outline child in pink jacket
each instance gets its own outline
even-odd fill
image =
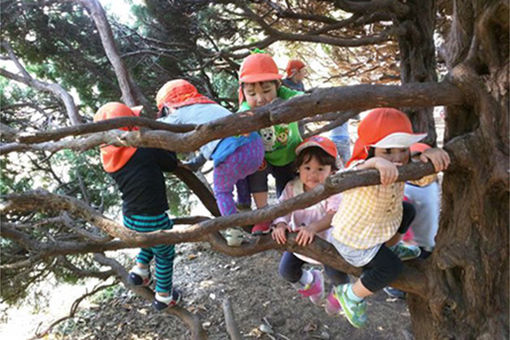
[[[297,157],[296,161],[299,177],[287,183],[279,199],[280,202],[287,200],[314,188],[319,184],[323,184],[327,177],[336,171],[337,150],[335,144],[327,138],[320,136],[313,136],[302,142],[296,149]],[[280,244],[286,243],[286,232],[298,232],[297,243],[303,246],[308,245],[317,236],[326,240],[328,239],[332,219],[340,203],[341,195],[337,194],[308,208],[296,210],[287,215],[277,218],[272,222],[276,226],[272,234],[273,239]],[[321,271],[316,269],[303,271],[302,267],[305,263],[320,264],[316,261],[299,254],[284,252],[280,262],[279,269],[280,275],[293,284],[301,295],[309,298],[314,304],[318,304],[324,295],[324,281]],[[349,282],[348,276],[344,273],[324,265],[326,274],[330,277],[335,285],[342,284]]]

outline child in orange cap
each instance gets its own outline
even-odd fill
[[[364,298],[383,288],[397,278],[403,268],[402,261],[419,255],[419,247],[408,248],[397,242],[406,231],[414,217],[414,208],[408,202],[403,202],[404,182],[395,182],[398,177],[398,166],[408,164],[410,156],[409,147],[426,136],[426,134],[414,134],[408,117],[400,111],[390,108],[379,108],[371,111],[361,122],[358,128],[358,139],[355,144],[353,155],[347,165],[355,169],[365,169],[374,168],[380,171],[381,185],[359,187],[343,192],[341,203],[332,221],[333,229],[331,241],[341,256],[351,265],[363,268],[363,275],[353,284],[345,284],[335,287],[328,298],[326,309],[330,312],[338,312],[342,310],[350,323],[357,328],[363,326],[366,321]],[[437,172],[446,169],[450,162],[448,154],[444,150],[431,148],[419,155],[422,162],[432,162]]]
[[[336,171],[337,150],[335,144],[327,138],[320,136],[313,136],[303,141],[296,149],[297,158],[296,163],[299,176],[288,183],[279,198],[280,202],[290,199],[300,194],[311,190],[325,181],[327,177]],[[331,221],[341,201],[341,194],[336,194],[327,199],[307,208],[294,211],[273,221],[275,228],[272,233],[272,237],[278,243],[283,245],[286,241],[286,232],[298,232],[296,240],[299,245],[305,246],[311,243],[316,235],[327,240],[330,232]],[[282,256],[279,266],[279,273],[297,289],[299,294],[310,299],[315,305],[320,302],[324,294],[324,280],[321,271],[316,269],[306,271],[302,268],[305,263],[321,264],[300,254],[296,254],[286,251]],[[348,276],[344,273],[330,267],[324,266],[326,272],[335,285],[349,282]]]
[[[205,158],[214,160],[213,186],[214,192],[221,215],[226,216],[236,213],[236,205],[233,198],[233,190],[236,185],[239,204],[249,205],[251,200],[248,185],[243,179],[257,171],[263,160],[264,154],[264,148],[261,138],[255,131],[247,135],[227,137],[209,142],[201,147],[200,151]],[[157,93],[156,100],[162,121],[175,124],[203,124],[223,117],[230,116],[232,113],[200,93],[192,84],[182,79],[168,81]],[[225,236],[228,246],[240,246],[242,242],[242,232],[235,228],[226,229]]]
[[[262,129],[259,132],[265,146],[265,162],[259,171],[248,177],[249,186],[257,207],[261,208],[267,205],[268,195],[267,177],[269,172],[275,177],[277,197],[281,194],[286,184],[295,177],[295,149],[302,140],[296,121],[289,124],[281,124]],[[239,92],[240,112],[265,105],[277,98],[288,99],[296,95],[302,94],[302,92],[292,90],[281,85],[281,76],[273,59],[270,55],[263,53],[256,53],[245,58],[240,69],[240,85]],[[269,233],[271,221],[255,224],[252,230],[253,234]]]
[[[286,68],[287,78],[282,80],[283,85],[287,86],[288,88],[300,91],[305,91],[303,81],[306,76],[307,72],[305,63],[300,60],[294,59],[288,61],[288,63]]]
[[[138,232],[148,232],[172,229],[173,223],[166,213],[168,206],[165,183],[163,173],[172,171],[176,168],[177,160],[175,153],[165,150],[154,148],[121,147],[110,145],[102,145],[101,150],[101,158],[103,167],[115,181],[122,194],[123,206],[122,204],[124,226]],[[149,286],[151,280],[149,266],[151,260],[155,257],[156,292],[153,307],[159,310],[176,305],[181,297],[180,293],[172,284],[174,255],[175,257],[174,245],[163,244],[141,249],[137,257],[136,264],[131,270],[128,277],[129,284]],[[138,117],[141,107],[131,108],[121,103],[111,102],[102,106],[94,116],[94,122],[121,117]],[[131,128],[119,128],[123,130],[137,130],[136,126]]]

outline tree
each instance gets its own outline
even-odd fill
[[[169,75],[198,78],[211,95],[228,92],[217,78],[207,75],[212,70],[220,70],[226,79],[236,71],[238,59],[246,55],[248,48],[269,48],[277,42],[309,42],[327,45],[344,74],[355,60],[361,64],[354,72],[375,82],[384,82],[399,74],[401,85],[354,85],[316,90],[283,103],[277,102],[230,119],[224,119],[201,126],[167,126],[142,118],[79,125],[48,131],[20,132],[26,125],[11,114],[3,119],[1,152],[7,165],[12,154],[53,153],[65,149],[86,150],[103,143],[169,148],[178,151],[192,151],[210,140],[253,130],[279,122],[288,122],[329,112],[344,111],[333,119],[340,124],[360,110],[383,106],[405,107],[415,128],[428,131],[428,143],[434,143],[436,138],[431,107],[442,105],[446,107],[445,148],[453,159],[453,165],[444,175],[441,222],[436,251],[428,261],[411,262],[393,285],[410,293],[409,304],[414,333],[417,339],[440,338],[506,338],[509,332],[508,315],[509,250],[508,227],[509,181],[509,93],[509,11],[507,2],[474,0],[449,2],[411,0],[403,2],[389,0],[355,1],[263,1],[249,3],[242,1],[188,1],[164,3],[149,1],[147,5],[147,37],[135,32],[136,47],[143,45],[144,49],[127,53],[146,56],[144,63],[155,63]],[[66,268],[75,275],[118,276],[123,280],[126,273],[118,263],[101,255],[102,251],[153,244],[163,240],[170,243],[208,241],[214,249],[235,256],[244,256],[272,248],[296,251],[355,275],[360,271],[347,265],[330,245],[319,241],[306,248],[298,247],[292,238],[286,246],[278,246],[267,237],[240,248],[229,248],[217,232],[230,226],[248,224],[272,218],[352,187],[378,183],[377,171],[335,175],[322,187],[279,205],[228,217],[177,219],[178,223],[191,224],[184,233],[165,232],[164,236],[138,235],[117,228],[117,224],[89,205],[86,198],[39,191],[28,191],[30,183],[17,181],[15,176],[7,177],[2,206],[2,248],[14,256],[2,257],[2,280],[11,278],[13,269],[23,268],[28,272],[38,264],[40,268]],[[123,97],[140,104],[154,90],[144,86],[138,92],[132,88],[158,78],[153,72],[144,78],[126,55],[120,59],[111,35],[109,40],[101,39],[114,69]],[[13,27],[4,37],[3,53],[13,60],[18,57],[35,64],[26,45]],[[191,49],[189,61],[181,63],[177,72],[170,51],[161,51],[164,34],[176,32],[176,36],[186,36],[174,46]],[[177,174],[203,201],[213,214],[217,214],[211,194],[193,174],[181,168]],[[87,8],[102,37],[106,34],[100,6],[96,1],[77,1]],[[409,165],[401,169],[400,180],[418,178],[433,171],[426,165]],[[170,311],[181,316],[199,338],[206,336],[191,314],[180,308]],[[132,124],[147,127],[143,132],[120,132],[114,128]],[[38,11],[45,25],[34,24],[26,34],[48,29],[46,13]],[[1,75],[16,80],[31,78],[19,63],[19,75],[9,75],[4,69]],[[39,6],[34,4],[11,2],[13,8],[28,11]],[[445,38],[444,45],[435,48],[434,33]],[[358,52],[355,59],[341,55],[346,48]],[[437,65],[446,71],[443,81],[437,82]],[[64,76],[56,72],[51,83],[63,82]],[[108,265],[112,271],[98,272],[97,264]],[[71,255],[90,253],[80,263]],[[70,11],[71,5],[43,4]],[[132,73],[136,81],[121,82],[121,78]],[[59,65],[63,69],[73,66],[63,58]],[[159,62],[156,51],[170,58]],[[50,262],[54,257],[60,259],[57,267]],[[47,79],[39,67],[35,74]],[[53,40],[45,46],[61,46]],[[125,41],[125,36],[117,35],[117,41]],[[178,13],[195,13],[182,18]],[[148,298],[151,292],[138,290]],[[37,279],[35,274],[25,282]],[[371,73],[386,75],[378,78]],[[400,71],[395,66],[398,58]]]

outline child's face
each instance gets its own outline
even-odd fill
[[[374,155],[376,157],[380,157],[385,159],[397,165],[406,165],[409,161],[410,153],[409,148],[375,148]]]
[[[299,177],[304,185],[304,190],[307,191],[311,190],[320,184],[324,183],[326,179],[332,172],[331,165],[323,165],[318,162],[316,158],[312,156],[310,160],[300,165],[298,169],[299,173]]]
[[[297,71],[293,77],[294,81],[299,82],[303,81],[305,78],[307,74],[307,70],[306,67],[303,67]]]
[[[245,83],[243,87],[244,95],[248,104],[252,108],[260,107],[267,104],[274,100],[277,96],[277,87],[274,81],[264,81],[266,82],[249,83]]]

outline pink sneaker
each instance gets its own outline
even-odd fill
[[[325,310],[328,315],[337,315],[341,313],[342,309],[340,304],[334,295],[333,289],[330,294],[328,296],[326,300]]]
[[[254,235],[261,235],[268,234],[270,231],[271,221],[263,221],[265,222],[261,222],[254,225],[251,232],[253,236]]]
[[[307,285],[304,289],[298,290],[298,293],[304,297],[308,297],[312,303],[318,305],[323,297],[324,293],[324,282],[323,277],[321,271],[317,270],[312,270],[313,279],[312,283]]]

